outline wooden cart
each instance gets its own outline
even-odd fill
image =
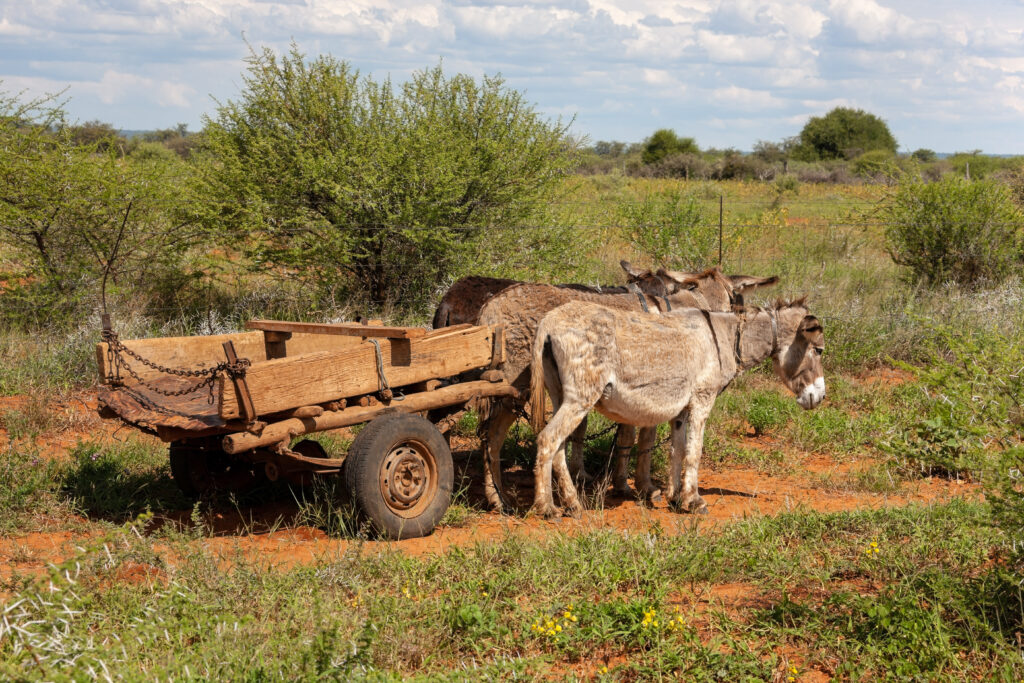
[[[468,401],[479,398],[516,395],[495,369],[504,356],[501,328],[461,325],[434,330],[355,323],[323,324],[252,320],[244,333],[205,336],[120,340],[105,316],[103,338],[96,351],[102,385],[99,391],[100,415],[123,421],[168,442],[171,474],[183,491],[195,497],[216,489],[243,491],[264,478],[302,483],[317,475],[343,474],[354,499],[377,532],[388,538],[407,538],[429,534],[448,508],[453,482],[453,464],[444,434]],[[301,435],[368,422],[355,438],[345,458],[331,458],[315,440],[295,440]]]

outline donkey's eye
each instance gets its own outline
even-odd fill
[[[823,353],[823,348],[819,347],[815,347],[814,352],[820,357]]]

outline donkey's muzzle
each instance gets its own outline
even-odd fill
[[[800,406],[806,410],[814,409],[822,402],[826,395],[826,389],[823,377],[819,377],[811,384],[806,387],[798,396],[796,400]]]

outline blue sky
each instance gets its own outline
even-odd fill
[[[328,52],[375,76],[402,80],[412,71],[444,61],[446,70],[482,75],[498,73],[550,117],[575,117],[573,132],[597,140],[639,141],[662,126],[695,138],[701,147],[751,149],[756,140],[778,140],[798,133],[809,116],[821,114],[838,105],[862,108],[885,118],[904,151],[924,147],[946,152],[980,149],[989,153],[1024,153],[1024,0],[754,0],[657,2],[650,0],[479,1],[329,0],[0,0],[0,90],[36,94],[67,89],[69,113],[80,121],[99,119],[125,129],[151,129],[186,122],[194,131],[217,104],[237,95],[249,43],[284,50],[293,39],[306,54]]]

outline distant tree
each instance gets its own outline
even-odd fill
[[[642,155],[642,161],[646,164],[654,164],[670,156],[681,154],[697,154],[700,150],[692,137],[679,137],[672,129],[661,129],[654,132],[644,143]]]
[[[842,107],[837,107],[821,117],[811,117],[800,133],[800,144],[796,155],[805,160],[852,159],[866,152],[876,150],[885,150],[895,154],[897,147],[897,142],[884,121],[876,116],[862,110]]]
[[[407,306],[426,303],[493,225],[511,230],[525,223],[554,195],[559,178],[572,170],[577,142],[567,135],[567,126],[546,119],[498,77],[445,76],[440,66],[415,73],[408,82],[398,85],[361,75],[348,63],[325,54],[309,61],[294,47],[280,58],[270,49],[250,52],[241,98],[220,106],[204,130],[207,157],[203,159],[211,222],[225,227],[261,272],[302,279],[319,288],[346,287],[377,305],[400,302]]]
[[[95,120],[81,124],[69,126],[70,139],[75,144],[85,146],[94,146],[100,150],[105,150],[111,147],[120,147],[125,145],[125,140],[111,124]]]
[[[767,163],[779,163],[785,160],[788,156],[788,150],[784,149],[783,143],[779,143],[761,140],[755,143],[753,150],[753,156]]]
[[[614,157],[622,156],[627,151],[627,143],[618,141],[598,141],[593,147],[593,152],[599,156]]]
[[[911,153],[911,158],[922,163],[927,163],[934,162],[937,158],[936,152],[930,149],[924,148],[919,148]]]
[[[147,143],[157,143],[184,159],[189,159],[194,150],[200,146],[200,138],[198,134],[188,132],[188,124],[180,123],[173,127],[147,132],[133,140],[132,153],[136,153],[140,149],[145,147]]]

